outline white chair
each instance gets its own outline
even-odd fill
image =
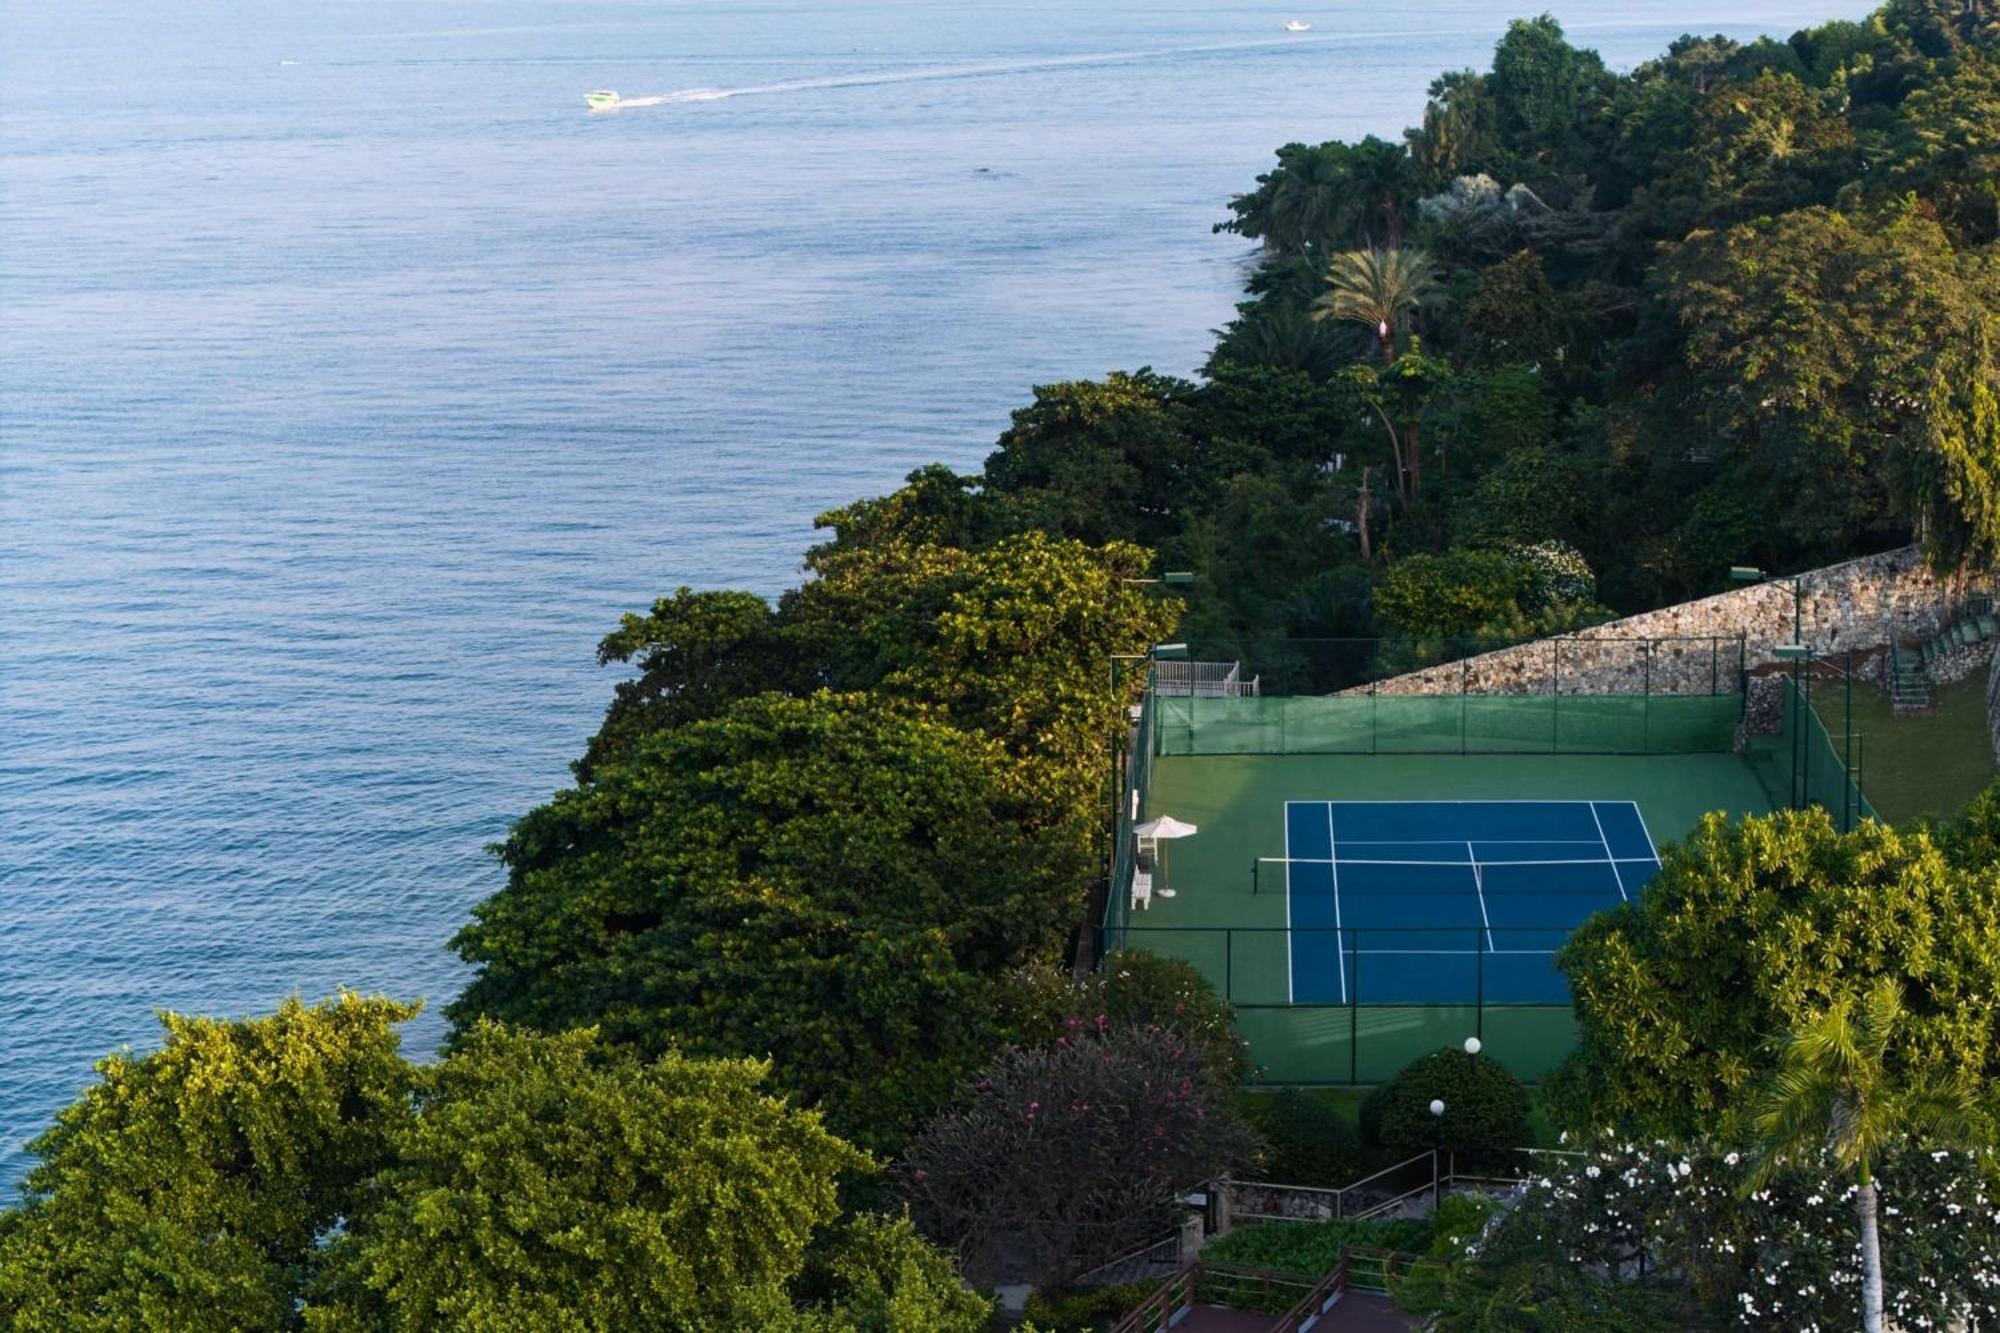
[[[1133,906],[1150,910],[1150,902],[1153,896],[1152,875],[1145,871],[1135,871],[1132,878],[1131,894]]]

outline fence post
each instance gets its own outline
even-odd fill
[[[1552,678],[1551,701],[1552,727],[1551,754],[1561,754],[1560,733],[1560,661],[1563,639],[1557,638],[1552,640]]]
[[[1460,662],[1461,668],[1460,711],[1460,755],[1467,753],[1468,737],[1468,721],[1467,717],[1469,684],[1469,658],[1462,658]]]
[[[1655,640],[1644,640],[1644,668],[1642,710],[1642,741],[1641,752],[1649,755],[1653,753],[1650,729],[1650,709],[1653,656]]]
[[[1233,928],[1225,928],[1225,998],[1228,1003],[1234,1005],[1233,986]]]
[[[1358,958],[1358,932],[1351,932],[1350,954],[1352,983],[1349,993],[1350,1021],[1350,1085],[1358,1084],[1358,1013],[1359,991]]]
[[[1475,954],[1476,962],[1475,985],[1475,1034],[1483,1043],[1483,1018],[1484,1000],[1483,991],[1484,939],[1480,931],[1475,929]]]

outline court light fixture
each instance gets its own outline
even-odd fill
[[[1473,1036],[1464,1040],[1463,1047],[1468,1055],[1475,1057],[1479,1054],[1482,1048],[1482,1043],[1479,1037]]]
[[[1172,655],[1186,655],[1188,648],[1187,643],[1168,643],[1155,646],[1151,655],[1157,657]]]
[[[1436,1117],[1442,1117],[1446,1108],[1445,1102],[1440,1099],[1433,1099],[1429,1105],[1429,1110],[1432,1115]]]
[[[1772,650],[1773,655],[1781,660],[1791,661],[1811,659],[1813,649],[1808,644],[1793,642],[1773,645]]]
[[[1196,580],[1193,571],[1169,571],[1163,574],[1163,582],[1170,585],[1190,585]]]
[[[1759,567],[1738,565],[1730,567],[1729,576],[1731,581],[1750,583],[1767,581],[1771,576],[1765,571]]]

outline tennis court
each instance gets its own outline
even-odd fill
[[[1254,883],[1267,893],[1277,878],[1286,897],[1287,1002],[1304,1005],[1501,1003],[1566,1005],[1568,988],[1552,959],[1576,924],[1633,898],[1659,869],[1658,853],[1638,806],[1630,800],[1288,800],[1284,806],[1285,856],[1260,862]]]

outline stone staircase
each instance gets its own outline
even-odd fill
[[[1933,680],[1953,679],[1964,674],[1962,670],[1940,675],[1950,666],[1950,661],[2000,638],[2000,617],[1996,617],[1991,595],[1970,596],[1951,610],[1942,629],[1935,636],[1916,644],[1891,645],[1890,684],[1893,706],[1898,712],[1927,709],[1933,705]]]
[[[1889,683],[1892,706],[1896,712],[1924,711],[1933,706],[1934,701],[1930,679],[1924,667],[1922,650],[1891,643],[1890,648]]]

